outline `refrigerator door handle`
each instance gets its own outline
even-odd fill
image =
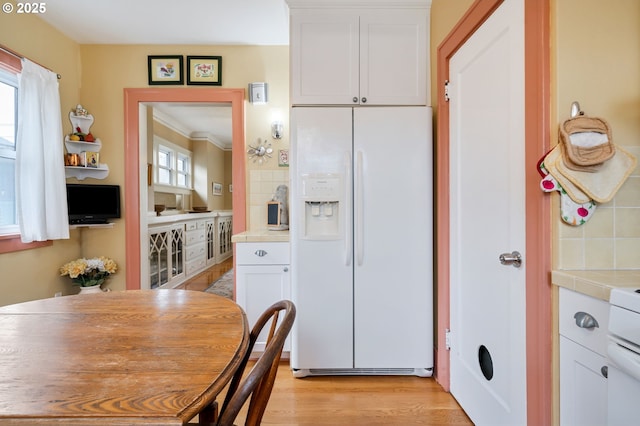
[[[345,223],[345,231],[344,240],[345,244],[344,249],[345,266],[350,266],[352,261],[352,237],[353,235],[351,227],[352,221],[348,219],[346,212],[352,211],[351,200],[352,201],[350,184],[351,180],[351,176],[352,162],[350,153],[346,151],[344,160],[345,172],[344,174],[345,178],[345,194],[344,198],[345,202],[345,208],[341,215],[346,218]]]
[[[363,152],[358,150],[356,158],[356,167],[355,165],[356,175],[355,219],[356,239],[356,250],[357,264],[362,266],[364,255],[364,218],[363,199],[364,195],[363,178]]]

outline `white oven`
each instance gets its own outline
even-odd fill
[[[609,338],[607,350],[608,364],[608,426],[626,426],[637,425],[640,421],[640,289],[633,289],[626,288],[612,290],[610,299]]]

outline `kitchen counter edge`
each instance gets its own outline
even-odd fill
[[[233,235],[231,241],[234,243],[261,242],[289,242],[289,230],[258,230],[256,231],[247,231],[237,234]]]
[[[615,288],[622,287],[636,288],[640,287],[640,270],[553,270],[551,276],[553,284],[557,286],[562,287],[602,300],[609,301],[611,290]]]

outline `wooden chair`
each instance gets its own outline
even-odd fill
[[[294,323],[296,312],[295,306],[291,301],[283,300],[272,305],[261,315],[252,328],[248,350],[230,384],[224,401],[218,414],[218,405],[215,401],[200,414],[199,425],[226,426],[231,426],[250,395],[249,406],[244,426],[255,426],[260,425],[264,413],[274,384],[284,343]],[[264,351],[260,356],[251,370],[243,380],[244,371],[251,355],[256,340],[269,321],[271,323]],[[280,314],[284,310],[284,315],[280,320]]]

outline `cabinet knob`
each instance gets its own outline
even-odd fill
[[[261,250],[256,250],[254,254],[260,257],[263,257],[267,255],[267,252],[265,250],[259,249]]]
[[[362,98],[362,103],[366,103],[367,102],[367,98],[365,97]]]
[[[599,325],[596,319],[591,315],[585,312],[579,312],[575,313],[574,317],[577,326],[581,328],[590,329],[598,328]]]
[[[289,268],[288,267],[284,267],[283,270],[284,272],[288,272]]]
[[[354,103],[357,103],[358,102],[358,98],[357,97],[353,97],[353,99],[352,99]]]
[[[601,367],[601,373],[604,378],[608,378],[608,365],[607,367],[606,365]]]

